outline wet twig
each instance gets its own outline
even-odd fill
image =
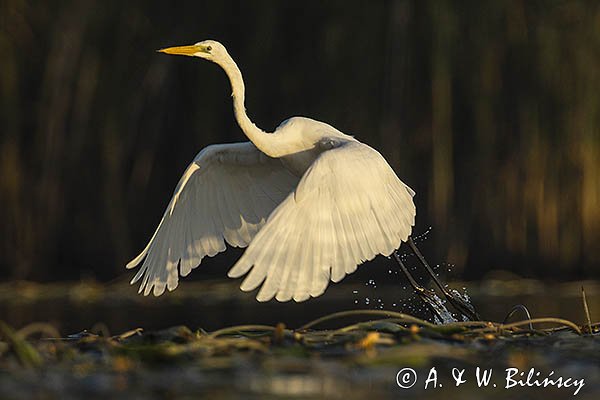
[[[324,316],[309,322],[297,329],[297,331],[304,331],[323,322],[350,316],[365,316],[369,315],[374,316],[381,316],[392,317],[407,323],[411,323],[430,327],[434,327],[437,325],[407,314],[392,311],[378,310],[349,310],[334,313]]]
[[[582,295],[582,299],[584,310],[586,317],[587,327],[589,331],[590,335],[591,334],[593,333],[591,319],[589,309],[585,292],[583,285],[581,288]]]

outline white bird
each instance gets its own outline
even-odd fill
[[[233,279],[247,274],[240,289],[247,292],[261,286],[256,297],[258,301],[268,301],[274,297],[279,301],[303,301],[323,294],[330,280],[337,283],[356,270],[358,265],[380,254],[389,255],[410,237],[415,218],[414,191],[401,181],[380,153],[367,145],[325,123],[303,117],[293,117],[282,122],[273,133],[264,132],[252,123],[246,113],[244,104],[245,90],[240,70],[223,45],[215,41],[207,40],[192,45],[167,48],[158,51],[165,53],[198,57],[217,63],[225,72],[231,82],[235,118],[250,142],[211,145],[201,150],[184,173],[154,234],[145,248],[137,257],[127,264],[127,269],[142,265],[130,283],[141,281],[139,292],[160,296],[166,289],[173,290],[178,286],[179,275],[186,276],[199,265],[205,256],[213,256],[226,249],[226,244],[247,249],[227,274]]]

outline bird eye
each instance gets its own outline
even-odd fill
[[[206,50],[210,52],[212,49],[212,48],[210,45],[206,47]]]

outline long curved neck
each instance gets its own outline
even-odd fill
[[[225,70],[231,84],[233,101],[234,114],[240,127],[245,134],[254,144],[262,152],[272,157],[278,157],[277,152],[273,145],[274,135],[268,133],[260,129],[251,121],[246,112],[245,105],[245,87],[241,72],[236,63],[230,58],[218,64]]]

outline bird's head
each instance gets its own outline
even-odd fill
[[[158,52],[169,54],[191,56],[203,58],[217,63],[221,60],[225,59],[228,55],[227,51],[221,43],[213,40],[205,40],[192,45],[171,47],[158,50]]]

